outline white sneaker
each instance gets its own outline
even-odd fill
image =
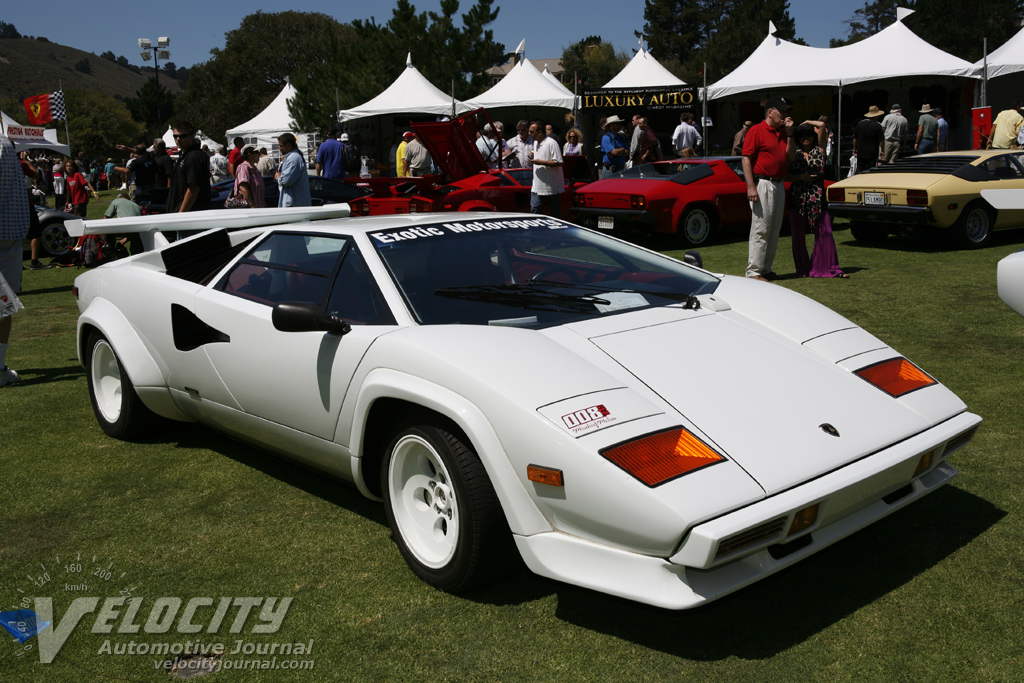
[[[0,387],[2,387],[11,384],[20,380],[20,377],[16,371],[5,366],[0,372]]]

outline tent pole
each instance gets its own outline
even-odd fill
[[[707,109],[706,82],[707,78],[706,71],[706,62],[704,62],[702,66],[703,78],[702,109],[702,115],[701,128],[704,132],[703,139],[703,148],[702,152],[705,157],[709,154],[707,150],[708,144],[707,117]]]
[[[68,125],[68,112],[67,101],[65,98],[65,117],[64,122],[69,154],[69,158],[72,158],[71,151],[70,135]],[[60,91],[63,93],[62,81],[60,78],[58,81]]]
[[[987,97],[987,85],[988,81],[987,62],[987,38],[983,38],[983,74],[982,89],[981,106],[983,107],[988,106]]]
[[[841,180],[841,161],[842,155],[841,142],[842,138],[841,134],[842,118],[842,83],[840,80],[839,85],[839,94],[837,108],[837,125],[835,139],[835,165],[834,169],[836,180]]]

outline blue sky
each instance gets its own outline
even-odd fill
[[[141,66],[137,38],[171,37],[171,61],[182,67],[208,60],[210,48],[224,46],[224,33],[238,27],[243,15],[260,10],[271,12],[282,11],[282,3],[180,0],[166,3],[137,2],[133,3],[78,2],[70,3],[34,2],[7,3],[0,19],[13,24],[24,35],[43,36],[61,44],[98,54],[108,50]],[[559,58],[564,47],[589,35],[599,35],[630,55],[638,44],[632,32],[643,30],[644,0],[596,0],[591,2],[536,0],[497,1],[500,11],[498,20],[492,25],[496,39],[511,51],[525,37],[528,58]],[[829,38],[846,35],[844,20],[865,3],[861,0],[790,0],[790,14],[795,18],[797,35],[816,47],[827,47]],[[323,12],[343,22],[374,16],[378,23],[385,23],[391,16],[394,0],[372,3],[293,0],[285,5],[291,10]],[[440,0],[411,0],[418,11],[438,11]],[[460,0],[460,9],[465,12],[472,4],[472,0]],[[287,38],[282,35],[282,49],[287,49]],[[427,57],[413,54],[414,62]]]

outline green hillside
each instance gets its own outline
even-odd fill
[[[107,93],[118,99],[131,99],[152,75],[152,71],[135,72],[94,54],[50,42],[22,38],[0,40],[0,98],[14,98],[18,100],[56,90],[62,85],[64,90],[82,89]],[[160,84],[176,95],[182,91],[179,82],[161,72]],[[83,60],[88,60],[90,73],[85,73],[75,67]]]

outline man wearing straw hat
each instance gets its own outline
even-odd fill
[[[884,135],[884,130],[878,120],[884,113],[876,105],[871,105],[864,118],[856,126],[854,132],[854,140],[857,159],[857,172],[861,173],[877,165],[879,158],[883,155]]]
[[[933,111],[929,104],[925,103],[921,108],[916,137],[915,150],[918,154],[927,154],[936,150],[936,144],[938,133],[938,120],[930,113]]]

